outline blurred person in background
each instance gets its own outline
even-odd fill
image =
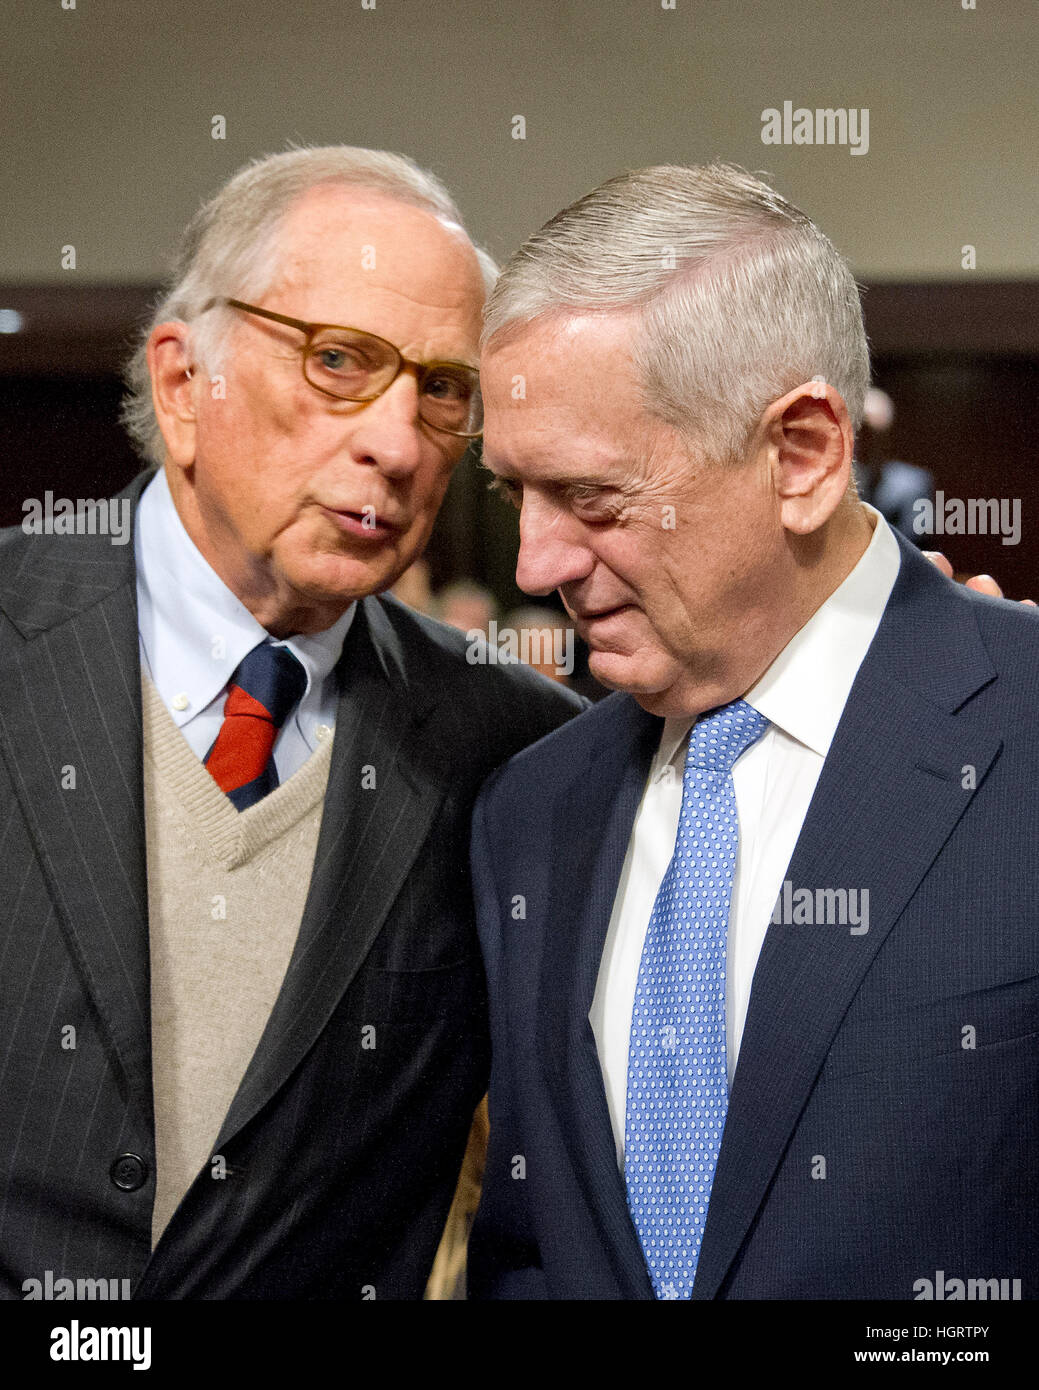
[[[856,438],[855,476],[860,498],[877,509],[893,527],[917,546],[924,547],[929,535],[914,528],[915,505],[924,499],[933,504],[935,496],[935,478],[926,469],[888,456],[886,437],[895,419],[894,402],[888,393],[872,386],[866,393],[861,426]]]
[[[574,666],[574,629],[563,612],[545,605],[526,605],[509,612],[496,632],[499,642],[508,634],[515,634],[515,645],[521,658],[541,674],[564,685],[569,685]]]
[[[423,614],[432,615],[434,607],[428,562],[420,556],[404,572],[391,588],[390,592],[403,603]]]
[[[463,632],[478,631],[485,637],[489,634],[491,622],[496,620],[499,610],[497,601],[489,589],[472,579],[462,578],[448,584],[435,595],[435,611],[440,620]]]

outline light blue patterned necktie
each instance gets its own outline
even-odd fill
[[[725,1026],[725,977],[727,931],[738,844],[738,819],[732,775],[733,764],[766,730],[769,722],[742,699],[702,716],[691,730],[675,849],[653,907],[642,954],[632,1016],[627,1082],[625,1172],[629,1207],[658,1299],[690,1298],[728,1105]]]

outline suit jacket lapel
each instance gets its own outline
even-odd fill
[[[0,605],[15,631],[0,632],[0,747],[62,927],[130,1100],[143,1124],[151,1128],[149,975],[142,769],[141,703],[133,545],[113,546],[107,536],[83,535],[25,541],[21,566],[3,582]],[[142,475],[124,494],[135,505],[148,476]]]
[[[341,686],[331,767],[311,884],[297,942],[279,995],[263,1035],[223,1125],[217,1147],[250,1120],[282,1084],[320,1034],[367,955],[428,834],[449,782],[448,752],[429,739],[425,727],[436,699],[408,671],[396,636],[376,599],[362,601],[346,639],[339,667]],[[364,789],[364,769],[374,770],[375,786]]]
[[[618,1168],[614,1139],[594,1035],[588,1018],[616,892],[634,820],[663,722],[645,713],[629,696],[616,696],[601,707],[597,747],[589,764],[582,762],[555,813],[551,844],[568,846],[553,864],[539,1002],[545,1022],[541,1030],[543,1070],[574,1167],[599,1227],[599,1233],[624,1297],[653,1297],[638,1238],[628,1212],[625,1187]]]
[[[969,604],[903,542],[903,566],[874,643],[853,686],[786,875],[794,890],[843,887],[869,890],[868,933],[853,936],[847,927],[771,924],[756,969],[707,1220],[693,1297],[716,1296],[761,1204],[842,1019],[875,954],[974,795],[963,768],[973,766],[978,786],[1001,747],[999,736],[953,713],[995,674],[982,645]]]

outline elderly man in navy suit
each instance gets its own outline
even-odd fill
[[[716,166],[645,169],[613,179],[553,218],[510,262],[487,306],[484,337],[485,461],[520,510],[519,584],[534,594],[558,589],[590,653],[591,673],[617,693],[515,757],[485,785],[473,819],[473,868],[492,1014],[491,1150],[471,1250],[471,1291],[477,1298],[929,1298],[941,1271],[984,1298],[1039,1289],[1039,897],[1036,613],[953,585],[857,497],[850,465],[870,369],[856,285],[839,253],[808,217],[743,170]]]

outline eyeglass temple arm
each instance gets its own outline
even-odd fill
[[[202,313],[218,305],[226,305],[294,328],[309,334],[313,328],[320,326],[309,323],[271,311],[258,308],[236,299],[224,297],[211,299],[203,307]]]

